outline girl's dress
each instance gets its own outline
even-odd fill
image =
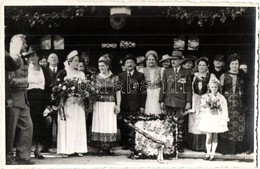
[[[209,93],[204,95],[203,95],[201,99],[201,110],[200,108],[201,114],[201,118],[200,122],[198,126],[198,129],[206,133],[221,133],[227,131],[228,131],[227,124],[227,123],[229,120],[228,113],[227,102],[223,95],[222,96],[219,92],[215,95],[211,93]],[[216,104],[215,108],[210,108],[210,104],[211,106],[214,102],[215,106]]]
[[[66,154],[81,153],[85,153],[89,150],[87,148],[86,121],[83,101],[81,98],[77,97],[69,97],[65,102],[64,108],[64,112],[66,117],[66,120],[62,119],[62,118],[59,113],[58,116],[58,123],[57,144],[57,153]],[[66,78],[70,79],[71,78],[78,78],[85,79],[85,77],[84,73],[79,71],[66,69],[67,74]]]

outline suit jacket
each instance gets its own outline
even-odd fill
[[[135,69],[132,76],[128,76],[126,71],[123,72],[118,75],[120,84],[122,88],[121,93],[121,108],[122,112],[128,112],[132,111],[133,112],[141,110],[139,109],[145,107],[146,95],[145,81],[144,74],[139,72],[136,70]]]
[[[166,69],[163,75],[162,88],[160,93],[160,97],[159,101],[165,103],[165,106],[180,108],[184,108],[186,104],[186,102],[190,102],[191,104],[192,96],[191,78],[191,74],[190,70],[185,69],[181,67],[178,72],[179,73],[175,74],[174,70],[175,69],[171,68]]]
[[[48,67],[48,70],[50,74],[51,80],[51,84],[54,83],[55,80],[59,71],[61,70],[57,67],[56,73],[52,72],[54,71],[49,68],[51,67]]]
[[[28,103],[27,96],[28,78],[28,65],[26,65],[20,55],[19,58],[20,68],[15,71],[9,72],[9,76],[10,92],[11,98],[13,101],[13,107],[22,108],[23,108],[27,105],[29,105]]]

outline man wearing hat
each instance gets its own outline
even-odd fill
[[[31,151],[33,131],[33,125],[32,120],[30,115],[30,111],[29,104],[27,98],[28,76],[28,65],[26,65],[25,61],[22,57],[22,53],[26,51],[27,43],[26,45],[25,35],[20,34],[13,36],[10,42],[10,54],[18,56],[21,67],[15,71],[9,72],[10,97],[13,101],[13,105],[9,109],[8,113],[6,115],[6,142],[7,164],[12,164],[16,163],[21,164],[34,164],[30,157]],[[16,153],[15,162],[13,159],[13,146],[17,127],[19,129],[17,137]],[[14,46],[14,49],[11,49],[11,46]]]
[[[191,86],[191,75],[190,71],[181,67],[181,64],[183,56],[181,51],[173,51],[172,53],[171,60],[172,68],[167,69],[164,71],[163,80],[163,85],[160,94],[160,98],[159,100],[161,104],[161,108],[166,110],[167,114],[171,115],[173,118],[177,118],[177,122],[176,120],[178,131],[178,139],[176,140],[178,145],[178,149],[179,153],[184,151],[182,146],[183,130],[183,121],[185,113],[184,112],[189,109],[191,108],[192,89]]]
[[[145,66],[145,60],[146,60],[144,56],[137,56],[136,59],[136,70],[142,73],[143,73],[143,69]]]
[[[136,67],[136,58],[131,54],[127,54],[125,58],[123,60],[124,65],[125,63],[126,70],[118,75],[119,76],[119,80],[122,84],[121,99],[121,112],[122,120],[120,130],[121,128],[121,140],[123,145],[122,149],[125,149],[132,148],[130,141],[129,143],[130,137],[130,132],[133,132],[123,121],[124,118],[127,118],[129,115],[136,116],[140,113],[144,113],[145,102],[146,98],[146,91],[142,91],[143,88],[144,90],[144,80],[145,82],[144,74],[137,71],[135,67]]]
[[[220,79],[220,76],[227,71],[225,70],[224,65],[225,67],[224,56],[225,55],[220,54],[216,54],[214,58],[213,65],[214,65],[212,69],[209,71],[212,73],[219,79]]]

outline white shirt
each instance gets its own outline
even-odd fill
[[[44,90],[45,82],[45,81],[44,75],[41,67],[40,70],[38,71],[33,70],[32,65],[29,65],[28,70],[28,81],[29,85],[28,90],[33,89],[40,89]]]
[[[54,67],[51,65],[49,65],[49,67],[51,70],[52,72],[54,68],[55,69],[55,73],[57,73],[57,71],[58,67],[56,67],[58,66]]]
[[[180,69],[181,66],[180,66],[177,68],[173,67],[175,73],[175,69],[177,74],[178,73]]]
[[[128,74],[130,73],[131,77],[133,75],[134,71],[133,69],[131,72],[127,71],[127,75]]]

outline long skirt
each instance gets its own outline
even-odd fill
[[[147,96],[145,106],[145,114],[148,115],[157,115],[162,113],[162,111],[160,107],[159,99],[160,91],[161,88],[156,88],[158,89],[147,89]]]
[[[64,109],[66,119],[65,121],[59,113],[58,116],[58,124],[57,145],[57,153],[67,154],[80,153],[85,153],[88,151],[87,148],[87,138],[86,121],[84,108],[82,104],[76,103],[71,103],[69,99],[68,98],[65,104]]]
[[[187,143],[189,148],[195,151],[203,151],[207,148],[205,148],[205,143],[206,137],[205,133],[201,132],[198,127],[200,123],[201,119],[200,107],[201,97],[200,95],[194,94],[193,97],[193,109],[195,113],[189,114],[188,129]]]
[[[95,146],[101,148],[110,148],[116,143],[117,133],[117,116],[114,112],[115,104],[115,102],[101,102],[97,101],[94,105],[93,110],[92,130],[92,134],[91,139]]]

